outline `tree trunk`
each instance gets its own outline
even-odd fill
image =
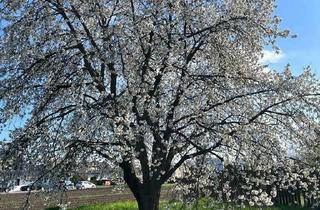
[[[146,184],[140,186],[142,187],[139,190],[138,188],[139,198],[137,198],[138,206],[139,206],[139,210],[159,210],[159,206],[160,194],[161,186],[152,186],[151,182]]]
[[[159,210],[159,205],[161,186],[160,182],[158,182],[154,180],[150,180],[146,183],[141,183],[132,170],[129,163],[124,161],[120,165],[120,166],[123,170],[124,174],[124,179],[127,184],[135,197],[139,207],[139,210]]]

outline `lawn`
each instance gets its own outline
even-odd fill
[[[165,201],[162,201],[160,205],[160,209],[163,210],[218,210],[222,210],[226,209],[231,210],[261,210],[259,209],[266,210],[306,210],[306,208],[302,208],[290,206],[265,207],[261,208],[255,207],[247,207],[243,208],[234,206],[236,205],[220,204],[205,201],[201,200],[203,201],[198,202],[198,205],[186,206],[184,206],[180,203],[169,203]],[[85,205],[77,208],[69,209],[67,210],[137,210],[138,208],[137,203],[134,201],[127,201],[125,202],[119,202],[104,204]],[[48,208],[50,209],[45,209],[48,210],[60,210],[57,208]]]

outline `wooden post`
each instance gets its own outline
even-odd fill
[[[302,192],[299,192],[300,198],[300,203],[301,207],[305,207],[305,205],[304,196]]]

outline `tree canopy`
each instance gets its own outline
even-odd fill
[[[199,0],[195,1],[183,0],[172,1],[144,0],[140,1],[98,0],[87,1],[71,0],[0,0],[1,31],[0,46],[0,122],[5,124],[18,115],[29,116],[25,126],[12,132],[10,143],[2,145],[2,157],[9,165],[19,159],[43,165],[45,170],[66,166],[85,158],[104,158],[123,169],[123,176],[138,201],[140,209],[157,209],[161,186],[185,161],[207,154],[222,159],[224,155],[232,156],[234,160],[249,160],[262,156],[272,161],[287,153],[290,146],[293,150],[296,143],[310,137],[306,131],[313,132],[319,112],[319,83],[308,67],[300,76],[293,76],[288,68],[282,73],[270,70],[260,63],[263,47],[268,45],[277,51],[275,41],[277,37],[287,37],[289,32],[278,28],[280,18],[272,14],[275,4],[274,0]]]

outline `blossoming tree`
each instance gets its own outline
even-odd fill
[[[277,51],[274,40],[279,36],[288,37],[288,31],[280,31],[277,26],[280,19],[271,15],[275,4],[274,0],[174,0],[131,0],[125,1],[93,0],[89,1],[69,0],[1,0],[0,65],[0,121],[5,124],[19,115],[27,118],[24,127],[13,132],[9,143],[2,147],[2,156],[9,165],[18,157],[30,162],[43,165],[46,170],[70,165],[75,160],[89,156],[107,159],[122,169],[124,179],[133,193],[141,210],[158,209],[161,187],[185,161],[207,154],[219,156],[217,150],[234,155],[254,153],[258,155],[264,153],[279,155],[285,151],[285,145],[293,142],[298,135],[304,135],[302,129],[318,116],[319,84],[308,68],[301,76],[293,77],[288,69],[282,74],[267,70],[259,64],[263,47],[268,43]]]

